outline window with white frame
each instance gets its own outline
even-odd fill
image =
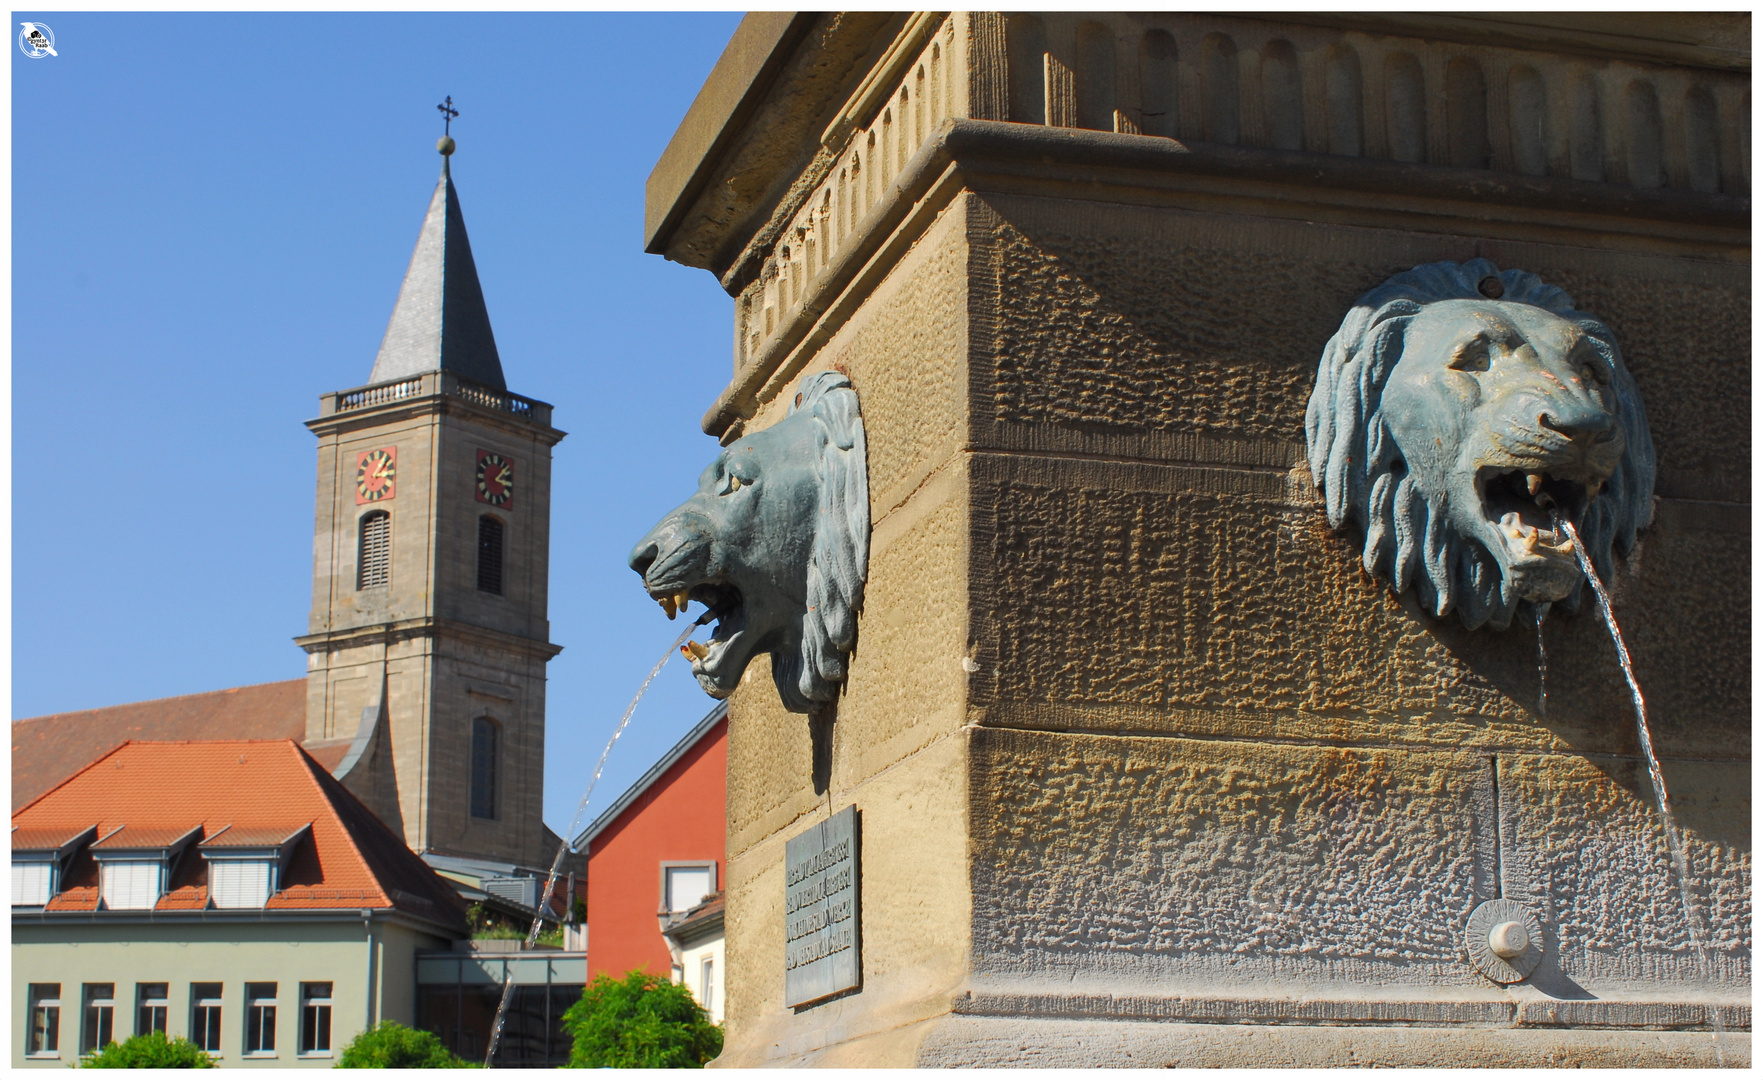
[[[29,1006],[27,1036],[27,1056],[57,1056],[59,1051],[60,984],[37,983],[28,986]]]
[[[191,989],[191,1010],[190,1039],[200,1048],[212,1054],[218,1054],[221,1050],[222,1000],[223,985],[219,983],[193,983]]]
[[[329,1054],[331,1047],[332,982],[309,982],[301,984],[301,1021],[299,1054]]]
[[[83,988],[83,999],[81,1045],[81,1055],[97,1052],[114,1040],[114,1025],[115,1003],[114,984],[85,984]]]
[[[50,861],[28,861],[16,859],[12,862],[12,906],[45,906],[53,894],[54,863]]]
[[[701,902],[704,897],[715,890],[715,863],[663,863],[663,909],[668,914],[682,914]]]
[[[247,909],[264,907],[273,889],[273,862],[267,859],[211,859],[208,866],[210,895],[216,909]]]
[[[276,1025],[276,983],[246,983],[246,1037],[244,1053],[254,1056],[274,1056],[276,1047],[275,1033]]]
[[[137,983],[137,1017],[135,1034],[142,1035],[156,1031],[163,1034],[167,1032],[169,1015],[169,983]]]
[[[715,1006],[715,984],[714,980],[715,962],[712,957],[705,957],[701,963],[699,1000],[704,1010],[708,1013],[713,1013]]]
[[[113,910],[150,909],[157,903],[162,891],[164,866],[160,860],[105,860],[100,866],[100,893],[105,906]]]

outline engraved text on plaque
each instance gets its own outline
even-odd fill
[[[850,805],[825,822],[812,827],[786,843],[785,950],[786,1006],[801,1005],[859,986],[861,973],[858,898],[859,866],[857,810]]]

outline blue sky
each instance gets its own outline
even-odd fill
[[[739,20],[739,14],[313,14],[259,15],[31,14],[54,29],[58,57],[32,61],[13,48],[13,716],[19,717],[300,677],[311,586],[316,440],[304,426],[324,392],[365,384],[439,170],[437,101],[450,94],[459,110],[453,170],[510,390],[554,403],[556,425],[570,434],[555,450],[550,599],[552,638],[566,649],[550,666],[545,817],[561,830],[621,709],[675,632],[624,563],[631,544],[687,494],[717,448],[697,421],[730,376],[731,302],[709,274],[642,253],[643,182]],[[712,706],[680,663],[664,671],[612,758],[590,819]]]

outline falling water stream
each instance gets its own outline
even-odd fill
[[[1691,894],[1689,872],[1683,839],[1670,808],[1669,797],[1660,765],[1654,751],[1645,712],[1645,702],[1633,670],[1629,653],[1614,616],[1606,588],[1593,567],[1578,533],[1570,521],[1552,513],[1557,532],[1564,531],[1571,541],[1582,570],[1595,591],[1603,618],[1614,642],[1620,664],[1631,691],[1641,749],[1645,757],[1672,862],[1676,871],[1679,896],[1684,910],[1688,933],[1703,980],[1711,984],[1713,975],[1702,919]],[[1718,1067],[1725,1067],[1726,1032],[1717,1007],[1710,1002],[1707,1007],[1714,1036],[1714,1046]]]
[[[627,726],[638,704],[663,667],[707,619],[707,615],[687,626],[650,671],[624,712],[616,728],[600,756],[568,827],[562,833],[563,839],[551,866],[538,902],[539,910],[524,941],[523,949],[532,949],[542,928],[544,907],[548,904],[557,880],[560,867],[575,835],[612,749]],[[504,985],[493,1025],[484,1067],[489,1069],[498,1048],[514,986],[514,964],[505,961]],[[573,896],[565,902],[573,904]]]
[[[1533,604],[1538,655],[1539,689],[1538,712],[1539,717],[1547,718],[1547,670],[1548,660],[1543,630],[1544,623],[1551,609],[1551,602],[1544,601]]]

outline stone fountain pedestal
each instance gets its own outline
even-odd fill
[[[736,301],[735,374],[705,421],[721,437],[775,423],[802,375],[835,367],[851,376],[867,424],[873,532],[867,595],[845,694],[813,719],[783,711],[761,660],[730,702],[725,1065],[1681,1065],[1713,1063],[1709,1007],[1722,1007],[1730,1062],[1750,1060],[1750,264],[1748,16],[1268,16],[750,15],[649,180],[648,249],[716,273]],[[1611,581],[1689,849],[1694,889],[1711,925],[1713,982],[1696,971],[1612,647],[1591,606],[1546,621],[1547,705],[1531,625],[1495,632],[1432,619],[1360,570],[1357,540],[1329,530],[1304,458],[1304,412],[1321,350],[1356,297],[1396,271],[1474,256],[1541,274],[1614,328],[1645,401],[1660,466],[1654,522]],[[854,804],[860,823],[860,981],[803,1006],[786,1004],[786,845]],[[1501,898],[1521,906],[1541,928],[1542,959],[1521,983],[1494,983],[1472,963],[1465,935],[1477,906]]]

